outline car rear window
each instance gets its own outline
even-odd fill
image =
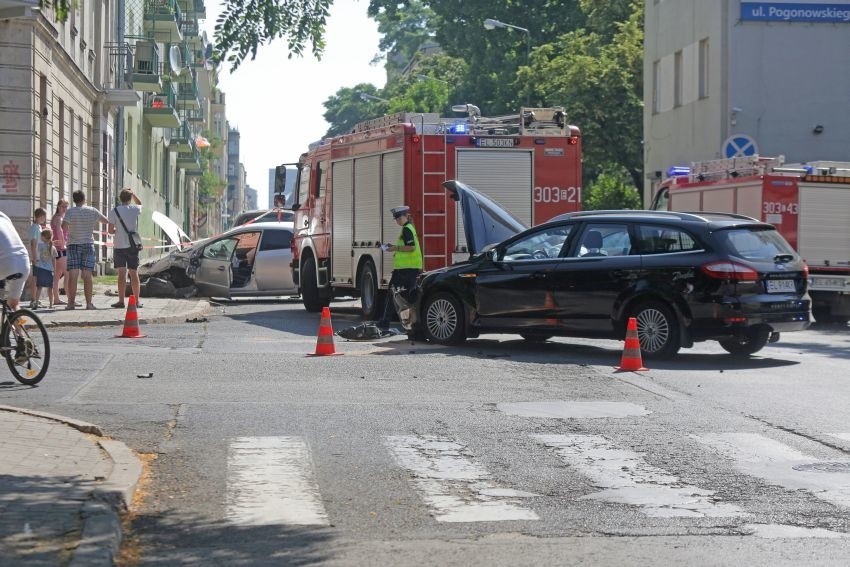
[[[692,235],[681,229],[669,226],[643,225],[639,225],[638,230],[641,253],[647,255],[700,250],[701,246],[696,241]]]
[[[749,228],[740,228],[719,231],[717,235],[728,251],[734,255],[748,260],[773,260],[778,254],[793,254],[794,250],[782,236],[775,229]]]

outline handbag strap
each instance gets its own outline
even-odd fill
[[[128,237],[129,239],[132,232],[133,231],[129,231],[121,216],[117,206],[116,206],[114,210],[118,218]]]

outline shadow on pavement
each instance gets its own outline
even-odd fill
[[[1,562],[7,565],[58,565],[67,563],[81,536],[80,508],[93,488],[93,484],[72,476],[19,476],[0,474],[0,558],[6,558]]]
[[[483,359],[506,359],[512,361],[545,364],[561,363],[594,366],[618,366],[621,361],[622,350],[577,343],[570,344],[562,341],[532,342],[521,340],[471,339],[461,346],[449,347],[418,341],[413,342],[403,337],[376,341],[375,345],[387,349],[374,354],[384,355],[413,354],[419,353],[426,354],[438,353],[450,356],[460,356]],[[797,365],[798,361],[756,355],[750,358],[736,358],[724,353],[709,354],[693,353],[683,349],[674,359],[665,361],[655,360],[644,360],[644,365],[650,368],[697,371],[702,370],[710,371],[746,369],[766,369]]]
[[[285,565],[296,566],[320,564],[332,558],[328,548],[334,536],[331,529],[312,526],[296,527],[280,525],[258,526],[243,526],[222,521],[212,521],[175,512],[154,515],[140,514],[134,517],[131,531],[122,550],[122,556],[137,556],[136,565],[167,565],[276,566]]]

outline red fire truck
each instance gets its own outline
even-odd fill
[[[809,290],[816,320],[846,323],[850,317],[850,163],[818,161],[801,164],[784,164],[784,157],[770,158],[751,156],[692,163],[690,168],[684,168],[662,183],[653,200],[652,210],[713,211],[739,213],[773,224],[806,261],[809,271]]]
[[[581,139],[578,127],[567,125],[564,108],[522,108],[519,114],[492,118],[482,117],[475,105],[460,105],[452,108],[467,115],[461,118],[442,118],[435,114],[399,113],[359,123],[351,133],[315,142],[299,160],[292,264],[294,280],[299,286],[306,310],[318,311],[336,296],[360,296],[363,315],[371,319],[382,306],[392,269],[392,252],[381,252],[380,243],[395,242],[401,232],[389,212],[393,206],[408,205],[420,239],[426,270],[444,267],[456,259],[477,251],[467,249],[460,214],[441,183],[452,178],[461,180],[503,205],[528,225],[541,223],[559,214],[581,209]],[[284,186],[279,174],[277,184]],[[277,169],[285,176],[285,167]]]

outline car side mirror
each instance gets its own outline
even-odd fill
[[[500,262],[500,252],[498,248],[493,248],[488,252],[488,256],[491,262],[495,264],[501,263]]]

